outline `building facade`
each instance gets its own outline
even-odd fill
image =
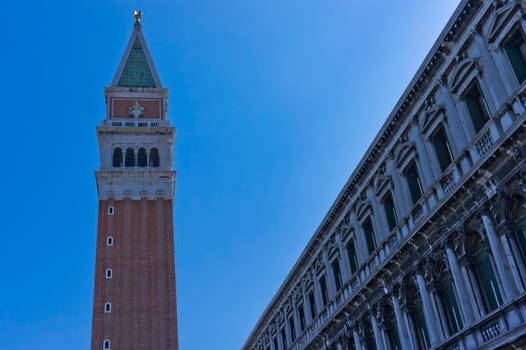
[[[243,350],[332,349],[386,350],[397,349],[526,349],[526,0],[462,0],[453,15],[371,145],[343,188],[289,274],[259,320],[243,346]]]
[[[175,182],[175,173],[173,169],[173,147],[175,131],[167,117],[168,90],[162,87],[141,30],[140,15],[138,11],[131,37],[111,85],[105,89],[106,116],[97,130],[100,154],[100,167],[96,174],[99,205],[96,255],[95,284],[91,350],[125,349],[130,350],[177,350],[178,346],[173,229],[173,205]]]

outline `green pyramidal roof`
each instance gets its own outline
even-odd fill
[[[133,31],[114,77],[111,85],[115,87],[135,87],[158,88],[162,88],[162,85],[155,69],[152,58],[149,51],[144,37],[142,33],[140,21],[136,21],[134,25]]]
[[[128,56],[127,60],[120,77],[117,86],[124,87],[156,87],[156,85],[140,40],[137,35]]]

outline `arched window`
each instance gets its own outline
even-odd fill
[[[105,275],[106,279],[111,279],[112,277],[112,270],[113,269],[110,268],[106,269]]]
[[[104,306],[104,312],[107,313],[111,313],[112,309],[112,306],[110,302],[106,302]]]
[[[138,160],[137,158],[138,167],[146,167],[147,165],[147,158],[146,149],[144,148],[140,148],[138,152]]]
[[[132,148],[128,148],[126,149],[125,160],[125,167],[135,167],[135,158],[134,149]]]
[[[110,341],[109,339],[105,339],[103,342],[103,350],[110,350]]]
[[[120,148],[115,148],[113,152],[113,167],[122,167],[123,158],[122,149]]]
[[[159,157],[159,152],[157,148],[152,148],[150,152],[150,161],[149,163],[150,167],[158,167],[160,166]]]
[[[481,295],[484,308],[486,313],[490,312],[498,308],[503,302],[502,297],[494,270],[492,258],[487,248],[483,244],[482,239],[478,233],[473,232],[466,236],[465,245],[465,250],[471,265],[471,269],[473,273],[475,281],[474,281]]]
[[[371,218],[367,218],[367,220],[363,223],[362,227],[365,237],[369,254],[370,254],[376,249],[377,245],[376,239],[372,223]]]

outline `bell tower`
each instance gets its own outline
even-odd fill
[[[106,116],[96,130],[98,139],[100,155],[100,167],[96,174],[98,197],[98,220],[91,350],[177,350],[178,346],[173,228],[173,204],[176,174],[173,170],[173,148],[175,131],[167,117],[168,90],[163,87],[158,76],[141,29],[141,12],[136,10],[133,31],[110,87],[105,87]]]

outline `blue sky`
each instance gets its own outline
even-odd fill
[[[163,85],[169,88],[169,117],[177,128],[175,155],[177,182],[174,215],[180,349],[239,349],[306,244],[458,4],[458,0],[425,1],[417,0],[379,1],[338,0],[241,1],[163,1],[95,0],[91,1],[2,2],[1,101],[3,134],[0,143],[4,154],[0,179],[4,185],[0,216],[2,223],[0,257],[0,350],[88,349],[90,342],[97,206],[94,172],[99,162],[95,128],[105,114],[103,87],[109,85],[133,27],[133,8],[143,8],[143,30]]]

